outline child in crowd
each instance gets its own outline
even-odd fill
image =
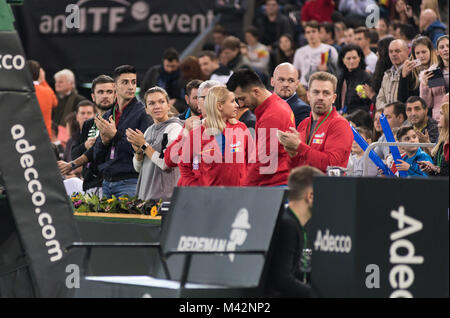
[[[427,177],[427,174],[421,170],[418,162],[423,161],[428,161],[433,163],[432,158],[419,147],[399,147],[400,151],[405,153],[405,155],[402,155],[403,160],[399,160],[400,164],[396,164],[397,170],[402,171],[406,171],[409,176],[420,176]],[[419,139],[415,130],[412,126],[404,126],[399,129],[396,135],[398,142],[414,143],[418,143]]]
[[[347,174],[349,176],[363,176],[364,170],[364,152],[362,148],[358,144],[355,140],[353,142],[351,150],[351,155],[349,159]],[[357,127],[356,129],[359,134],[364,138],[369,145],[372,143],[372,132],[368,129],[364,127]],[[376,165],[369,159],[368,161],[367,176],[376,176],[378,171]]]

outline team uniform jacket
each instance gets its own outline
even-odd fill
[[[277,186],[287,184],[287,180],[289,172],[289,157],[283,146],[279,142],[276,133],[271,135],[270,130],[290,131],[289,127],[295,127],[295,117],[289,105],[276,94],[273,94],[254,110],[256,118],[255,130],[256,134],[255,140],[258,157],[256,163],[249,164],[249,168],[247,178],[244,184],[246,186]],[[276,170],[272,173],[261,173],[269,171],[262,171],[261,168],[266,169],[270,165],[270,161],[265,163],[261,162],[263,158],[259,155],[262,153],[272,159],[277,155],[277,165]],[[272,145],[276,145],[277,153],[274,149],[270,149],[270,142],[272,138]],[[265,129],[265,140],[261,139],[261,134]],[[265,148],[261,141],[265,142]]]
[[[246,126],[240,121],[235,124],[227,123],[226,129],[222,135],[207,137],[205,134],[199,143],[198,138],[203,135],[206,129],[203,125],[191,131],[183,146],[183,155],[179,164],[180,172],[186,186],[241,186],[246,177],[247,165],[249,154],[249,149],[248,145],[252,143],[251,135]],[[222,146],[223,140],[225,145]]]
[[[297,150],[297,155],[290,160],[291,169],[298,166],[309,165],[315,167],[325,172],[328,166],[337,166],[346,168],[349,160],[353,138],[353,134],[350,125],[343,117],[339,115],[335,108],[332,108],[331,112],[323,115],[319,118],[313,132],[311,131],[312,114],[299,125],[297,129],[300,134],[301,142]],[[308,144],[308,139],[312,132],[313,135]]]

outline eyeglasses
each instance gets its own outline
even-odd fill
[[[205,99],[207,97],[205,96],[198,96],[198,99]]]

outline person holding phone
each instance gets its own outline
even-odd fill
[[[438,63],[433,65],[425,72],[421,78],[420,89],[420,95],[426,102],[428,106],[432,111],[432,118],[438,121],[443,98],[449,91],[449,39],[448,34],[439,38],[437,42],[437,47]]]
[[[429,38],[424,36],[420,36],[413,41],[412,45],[410,58],[404,62],[398,88],[398,100],[405,103],[409,96],[418,96],[420,92],[419,91],[420,83],[419,79],[423,72],[433,65],[437,63],[437,56],[433,46],[433,44]]]

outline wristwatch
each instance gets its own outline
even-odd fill
[[[147,147],[151,146],[147,143],[149,142],[147,142],[141,146],[141,148],[145,153],[145,151],[147,148]]]
[[[73,170],[77,168],[77,165],[73,162],[75,161],[71,161],[69,162],[71,166],[71,170]]]

